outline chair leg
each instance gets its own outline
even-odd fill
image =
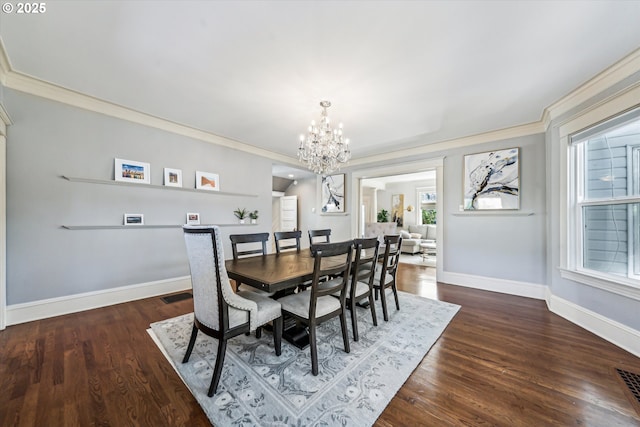
[[[348,335],[347,324],[346,315],[343,308],[343,310],[340,315],[340,320],[343,338],[345,352],[350,354],[350,345]]]
[[[184,357],[182,363],[186,363],[189,359],[196,341],[198,330],[194,323],[189,343]]]
[[[312,374],[317,377],[318,374],[318,356],[317,352],[316,333],[316,326],[314,321],[309,324],[309,338],[310,348],[312,363]]]
[[[354,341],[358,341],[359,339],[358,329],[357,322],[356,303],[355,299],[350,301],[351,314],[351,318],[353,333]]]
[[[262,327],[257,327],[256,332],[255,330],[256,338],[259,339],[260,339],[262,335]]]
[[[385,321],[388,321],[388,314],[386,298],[386,294],[384,286],[383,285],[380,289],[380,297],[383,310],[383,317]]]
[[[373,324],[374,326],[378,326],[377,322],[377,318],[374,301],[373,295],[374,294],[370,293],[368,299],[369,297],[369,304],[371,312]]]
[[[216,393],[218,385],[221,375],[223,365],[226,351],[227,341],[223,339],[224,340],[219,340],[218,350],[216,360],[216,362],[212,379],[207,395],[211,397]]]
[[[281,316],[273,321],[273,330],[274,340],[275,352],[277,356],[281,356],[281,342],[283,330],[283,317]]]
[[[397,310],[400,310],[398,294],[395,279],[392,285],[392,290],[394,294],[395,300],[395,302]]]

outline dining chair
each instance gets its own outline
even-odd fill
[[[218,339],[218,348],[213,376],[207,393],[209,397],[216,393],[221,375],[228,340],[236,336],[250,332],[269,322],[273,322],[273,331],[275,352],[278,357],[281,353],[281,343],[283,324],[281,306],[279,302],[252,292],[242,292],[234,293],[225,267],[223,247],[221,243],[219,226],[196,226],[184,225],[183,229],[192,281],[194,310],[194,321],[191,336],[182,363],[188,362],[199,331]]]
[[[393,292],[397,310],[400,310],[396,281],[396,276],[401,250],[402,237],[399,235],[384,235],[384,255],[379,274],[376,273],[373,283],[373,287],[375,291],[375,299],[378,300],[378,294],[380,294],[384,320],[388,322],[388,313],[385,289],[391,288]]]
[[[300,243],[302,232],[299,230],[296,231],[284,231],[274,232],[274,237],[276,249],[276,252],[279,253],[283,250],[291,249],[295,249],[300,252]]]
[[[331,229],[319,229],[315,230],[308,230],[309,241],[310,245],[317,243],[330,243]]]
[[[354,342],[359,340],[357,320],[356,304],[364,299],[368,299],[372,319],[374,326],[377,326],[377,319],[374,301],[374,290],[373,285],[375,277],[376,267],[378,257],[379,241],[377,237],[372,238],[354,239],[354,245],[355,255],[351,270],[351,279],[347,285],[346,294],[346,305],[350,310]],[[334,297],[339,295],[334,293]]]
[[[304,325],[308,326],[313,376],[318,375],[318,353],[316,331],[316,327],[323,322],[339,315],[342,332],[345,353],[350,353],[345,311],[346,285],[350,278],[350,272],[353,247],[353,241],[342,242],[312,245],[311,250],[314,260],[313,280],[310,289],[283,297],[277,300],[282,306],[283,315],[288,315]],[[321,282],[320,278],[324,276],[334,277],[327,281]],[[331,295],[338,292],[341,296],[337,299]],[[328,261],[329,257],[337,257]]]

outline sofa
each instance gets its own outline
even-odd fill
[[[364,237],[366,238],[377,237],[382,244],[384,241],[384,235],[393,235],[398,234],[397,228],[397,224],[394,222],[388,222],[384,223],[377,222],[373,223],[365,223],[365,228]]]
[[[435,253],[436,247],[436,224],[428,224],[426,225],[410,225],[405,229],[400,229],[399,234],[403,237],[401,248],[401,252],[411,254],[421,253],[422,249],[420,245],[423,244],[428,251]]]

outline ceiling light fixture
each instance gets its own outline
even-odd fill
[[[299,161],[307,164],[308,169],[312,170],[314,173],[324,175],[332,172],[340,168],[340,166],[346,164],[351,157],[351,153],[349,147],[349,139],[343,138],[343,126],[341,122],[336,129],[332,129],[329,118],[327,114],[327,108],[331,106],[330,102],[325,100],[320,102],[322,109],[322,113],[320,122],[317,126],[313,119],[309,127],[307,135],[301,135],[298,156]]]

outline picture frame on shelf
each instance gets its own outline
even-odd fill
[[[182,170],[178,169],[168,168],[164,168],[164,185],[172,187],[183,187],[182,180]]]
[[[144,215],[142,214],[129,214],[125,213],[124,216],[124,224],[125,226],[132,225],[144,225]]]
[[[520,187],[519,174],[520,165],[519,158],[519,147],[511,148],[466,155],[464,157],[463,171],[464,175],[464,196],[463,205],[465,211],[494,210],[519,210]]]
[[[343,173],[330,175],[322,176],[321,183],[321,214],[341,213],[345,213],[345,174]]]
[[[219,175],[214,173],[200,171],[196,171],[196,189],[200,189],[210,191],[220,191]]]
[[[114,158],[114,177],[115,181],[129,182],[133,183],[150,184],[150,163]]]
[[[189,225],[200,225],[200,214],[198,213],[187,213],[186,216],[186,224]]]

